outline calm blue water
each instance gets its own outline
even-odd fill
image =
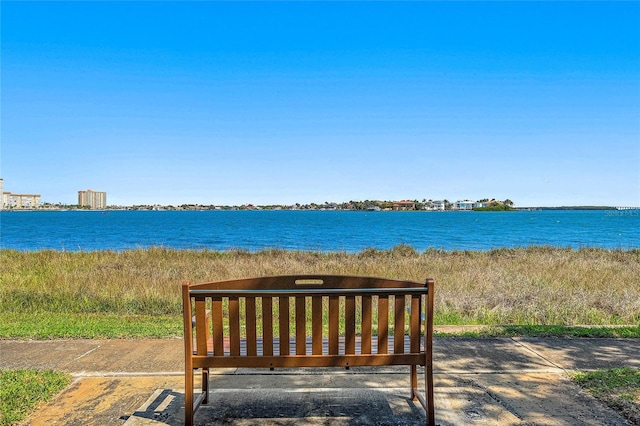
[[[268,248],[356,252],[367,248],[388,249],[402,243],[410,245],[420,251],[430,248],[450,250],[486,250],[494,248],[545,245],[576,248],[595,247],[610,249],[640,248],[640,217],[636,211],[542,211],[501,213],[489,212],[360,212],[338,211],[123,211],[99,212],[76,211],[50,212],[0,212],[0,247],[30,251],[47,249],[77,251],[137,249],[158,246],[180,249],[205,249],[222,250],[238,248],[254,251]]]

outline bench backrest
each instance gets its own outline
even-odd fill
[[[433,329],[433,281],[419,282],[368,277],[325,275],[294,275],[231,280],[197,284],[183,283],[183,299],[186,354],[196,360],[194,367],[210,365],[203,358],[214,358],[219,366],[306,366],[356,365],[354,355],[363,359],[357,365],[371,365],[376,357],[383,364],[424,364],[425,350],[430,354]],[[251,362],[243,363],[239,357],[252,358]],[[333,357],[333,361],[327,362],[320,359]],[[427,345],[423,344],[421,336],[426,339]]]

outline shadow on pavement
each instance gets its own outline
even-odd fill
[[[419,405],[403,395],[403,390],[358,389],[299,390],[265,389],[231,389],[212,391],[208,405],[203,405],[197,413],[195,420],[197,425],[253,425],[257,424],[272,425],[425,425],[425,414]],[[183,424],[184,394],[173,390],[159,389],[150,397],[148,401],[130,416],[124,425],[176,425]]]

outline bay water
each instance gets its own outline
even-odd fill
[[[121,250],[160,247],[176,249],[202,249],[219,250],[242,249],[252,251],[272,249],[357,252],[369,248],[385,250],[401,244],[409,245],[419,251],[428,249],[459,250],[483,250],[537,246],[550,246],[576,249],[590,247],[609,249],[640,249],[640,216],[637,210],[550,210],[499,212],[367,212],[345,211],[283,211],[0,211],[0,248],[27,251],[47,250],[70,251]]]

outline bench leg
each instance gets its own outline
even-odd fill
[[[209,396],[209,369],[207,368],[203,368],[202,373],[202,393],[204,394],[204,398],[202,402],[204,404],[208,404]]]
[[[185,385],[184,394],[185,404],[184,408],[185,412],[185,426],[192,426],[193,424],[194,411],[193,408],[194,403],[193,388],[193,371],[191,368],[187,368],[185,372]]]
[[[417,366],[415,365],[411,365],[411,375],[410,379],[411,385],[411,392],[410,394],[413,401],[415,401],[418,399],[416,394],[415,392],[417,389],[418,385],[417,370]]]
[[[433,368],[431,362],[428,362],[425,366],[425,388],[426,410],[427,424],[430,426],[435,425],[434,393],[433,374]]]

